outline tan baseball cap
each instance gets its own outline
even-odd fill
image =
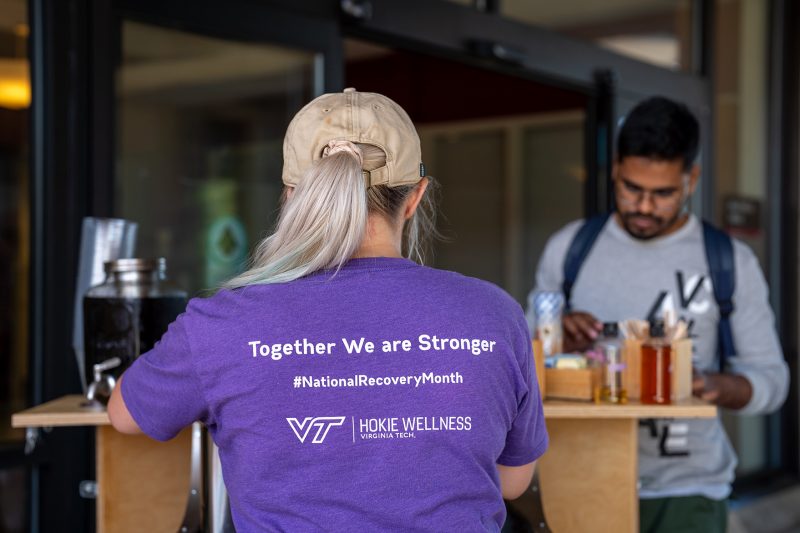
[[[330,141],[340,140],[373,145],[382,149],[386,155],[386,166],[370,171],[364,171],[366,185],[386,185],[390,187],[415,184],[426,174],[421,159],[420,140],[413,124],[407,113],[395,102],[381,94],[357,91],[353,88],[347,88],[341,93],[325,94],[314,99],[296,114],[289,125],[284,141],[283,150],[284,163],[282,178],[285,185],[295,186],[313,163],[321,159],[325,148]]]

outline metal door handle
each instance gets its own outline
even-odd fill
[[[491,59],[518,66],[524,65],[526,58],[526,54],[524,50],[515,46],[487,40],[477,39],[472,39],[467,42],[468,49],[475,55],[482,58]]]

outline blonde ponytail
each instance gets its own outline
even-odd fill
[[[352,153],[337,152],[316,162],[297,186],[291,198],[284,205],[279,216],[275,232],[260,243],[255,251],[251,268],[223,285],[228,289],[254,284],[279,283],[294,280],[321,269],[338,268],[356,252],[365,234],[368,214],[366,189],[359,161]]]
[[[365,235],[369,213],[375,213],[395,221],[400,208],[416,184],[391,188],[383,185],[367,187],[362,170],[374,170],[386,164],[385,153],[379,148],[371,145],[347,143],[346,149],[336,148],[325,152],[329,154],[313,164],[296,187],[291,197],[284,201],[274,233],[262,241],[255,250],[251,268],[224,284],[223,288],[236,288],[254,284],[264,284],[288,282],[322,269],[337,269],[356,253]],[[438,235],[435,228],[434,183],[429,182],[429,186],[412,219],[405,223],[403,254],[421,263],[425,259],[426,238]]]

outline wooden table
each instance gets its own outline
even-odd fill
[[[638,532],[638,501],[637,428],[639,418],[711,418],[718,414],[715,407],[695,399],[669,406],[592,404],[583,402],[545,401],[544,411],[550,437],[550,448],[539,462],[541,491],[548,524],[555,533],[592,532]],[[112,428],[105,410],[82,407],[84,397],[72,394],[13,415],[12,426],[20,427],[96,426],[98,495],[97,506],[97,531],[101,533],[154,532],[176,532],[181,522],[189,493],[191,432],[189,428],[167,443],[156,442],[143,435],[122,435]],[[530,516],[531,492],[513,504],[521,513]]]
[[[544,412],[550,437],[550,447],[539,463],[541,496],[548,525],[554,533],[605,532],[635,532],[639,530],[638,501],[638,420],[646,418],[714,418],[717,413],[716,407],[695,399],[671,405],[644,405],[637,403],[622,405],[598,404],[570,401],[545,401]],[[531,517],[530,506],[534,504],[529,493],[512,505],[522,514]]]
[[[155,533],[176,533],[180,527],[189,496],[190,474],[191,428],[184,429],[176,438],[166,442],[157,442],[143,435],[123,435],[112,427],[105,409],[83,407],[86,398],[80,395],[69,395],[12,415],[12,427],[96,426],[96,472],[98,487],[96,511],[97,533],[133,533],[145,531]]]

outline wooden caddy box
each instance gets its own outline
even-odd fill
[[[542,397],[548,399],[561,399],[591,401],[595,396],[595,388],[602,382],[602,368],[572,369],[557,369],[545,368],[544,358],[541,341],[533,340],[533,349],[538,381]],[[679,401],[691,398],[692,366],[692,339],[683,339],[672,343],[671,357],[672,375],[672,401]],[[623,356],[626,366],[623,376],[623,385],[630,400],[638,400],[640,396],[641,360],[641,344],[639,340],[625,339],[623,349]]]

